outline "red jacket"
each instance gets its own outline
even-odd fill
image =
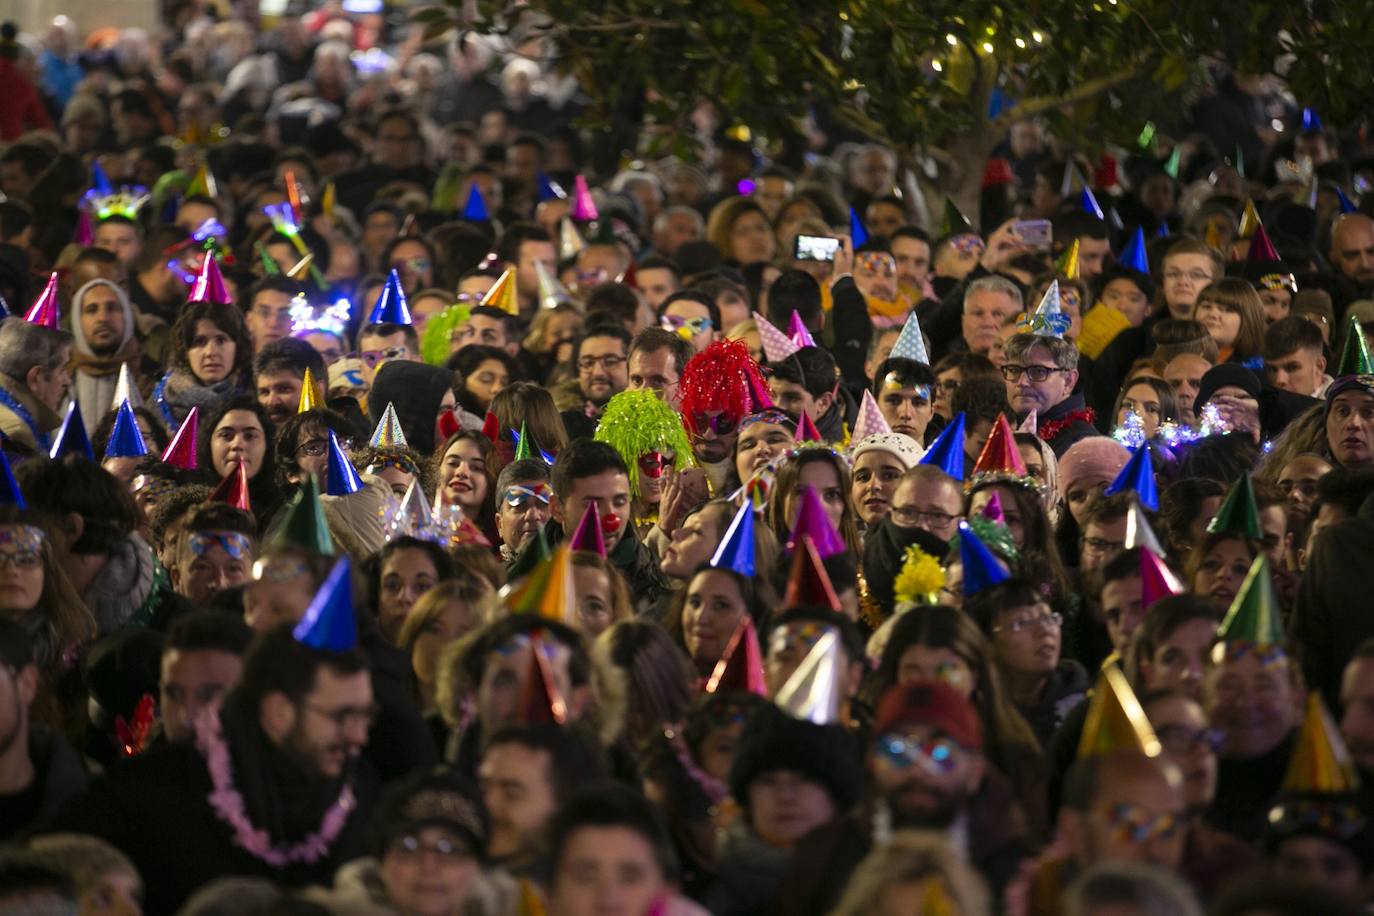
[[[0,57],[0,141],[11,142],[31,128],[51,129],[53,125],[35,86],[19,69],[12,60]]]

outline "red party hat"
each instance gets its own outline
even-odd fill
[[[208,498],[212,502],[221,502],[250,513],[252,512],[248,480],[243,462],[236,462],[236,469],[225,476]]]
[[[705,693],[710,694],[726,690],[738,690],[766,697],[767,689],[762,660],[762,654],[752,618],[747,612],[742,617],[705,685]]]
[[[972,477],[975,481],[981,475],[999,474],[1017,477],[1027,477],[1028,473],[1015,442],[1014,434],[1005,415],[999,413],[996,423],[978,458],[974,468]]]
[[[163,462],[185,470],[197,470],[197,456],[198,406],[193,406],[171,441],[160,457]]]
[[[810,535],[805,534],[801,536],[801,548],[795,551],[783,603],[785,609],[802,605],[826,607],[840,613],[842,607],[813,540]]]

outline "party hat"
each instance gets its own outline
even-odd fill
[[[530,639],[530,661],[522,687],[516,718],[519,725],[564,725],[567,721],[568,711],[566,701],[558,687],[549,663],[545,646],[546,636],[537,631]]]
[[[541,203],[556,199],[566,199],[566,193],[560,185],[554,181],[545,173],[541,171],[537,175],[537,202]]]
[[[574,187],[573,200],[569,214],[572,220],[579,223],[589,223],[598,220],[599,214],[584,176],[578,173],[574,180]]]
[[[709,694],[725,691],[738,691],[751,693],[763,697],[767,697],[767,688],[758,638],[752,617],[747,613],[742,615],[721,656],[704,685],[704,693]]]
[[[1324,132],[1324,127],[1322,120],[1314,109],[1310,107],[1303,107],[1301,114],[1301,129],[1303,133],[1309,133]]]
[[[832,629],[823,634],[812,647],[795,671],[779,690],[775,698],[775,704],[793,718],[817,725],[843,724],[842,715],[844,688],[848,674],[840,654],[841,648],[837,633]]]
[[[843,540],[832,524],[815,489],[808,484],[803,489],[799,499],[799,506],[797,518],[789,535],[786,546],[789,552],[796,550],[802,536],[807,534],[814,540],[817,551],[822,559],[843,552],[847,549]]]
[[[1150,757],[1158,756],[1163,750],[1137,697],[1123,673],[1115,664],[1103,667],[1091,695],[1077,754],[1079,759],[1102,755],[1121,749],[1136,751]]]
[[[623,272],[616,277],[615,282],[629,287],[634,289],[638,289],[637,278],[637,265],[632,261]]]
[[[369,445],[374,448],[395,448],[408,447],[408,443],[393,404],[389,402],[386,407],[369,441]]]
[[[1209,247],[1217,251],[1222,251],[1225,246],[1222,238],[1220,228],[1215,220],[1209,220],[1206,225],[1204,236],[1204,243]]]
[[[1349,214],[1357,212],[1358,208],[1341,187],[1337,186],[1335,191],[1338,201],[1339,209],[1342,214]]]
[[[411,480],[401,500],[393,519],[391,537],[407,535],[424,539],[432,539],[435,527],[434,514],[418,477]]]
[[[1163,167],[1164,172],[1172,179],[1178,180],[1181,163],[1181,148],[1176,145],[1172,150]]]
[[[1349,794],[1360,790],[1360,781],[1356,767],[1339,729],[1332,719],[1322,699],[1320,691],[1314,690],[1308,692],[1305,718],[1281,786],[1286,793],[1315,794]]]
[[[604,559],[606,555],[606,548],[598,506],[596,500],[590,500],[587,505],[569,544],[570,550],[576,550],[594,552]]]
[[[1077,280],[1079,276],[1079,260],[1080,242],[1076,237],[1061,256],[1055,263],[1055,270],[1067,280]]]
[[[357,648],[357,627],[354,610],[350,559],[345,555],[340,557],[306,610],[305,615],[292,632],[297,642],[318,650],[343,653]]]
[[[1251,199],[1246,202],[1239,224],[1238,239],[1248,239],[1253,237],[1262,224],[1253,200]]]
[[[280,544],[322,555],[331,555],[335,552],[333,543],[323,511],[316,479],[313,474],[307,474],[297,493],[288,504],[282,522],[275,527],[271,535],[270,543]]]
[[[516,554],[515,561],[507,571],[507,581],[515,581],[528,575],[542,564],[552,557],[552,550],[549,544],[544,528],[540,526],[525,547]]]
[[[141,407],[143,403],[137,386],[134,381],[132,371],[128,363],[123,363],[120,367],[114,395],[111,404],[112,408],[117,405],[127,402],[132,407]]]
[[[1038,435],[1038,413],[1036,409],[1032,408],[1027,413],[1025,417],[1017,427],[1015,431],[1018,433],[1025,433],[1033,435]]]
[[[317,409],[323,407],[317,384],[309,367],[307,367],[303,376],[301,390],[297,410],[298,414]]]
[[[1071,326],[1071,319],[1062,309],[1058,279],[1052,279],[1036,309],[1024,326],[1035,336],[1062,339]]]
[[[1093,216],[1099,220],[1105,220],[1105,216],[1097,200],[1090,187],[1085,184],[1080,197],[1080,208],[1087,214]]]
[[[764,315],[756,311],[752,313],[760,336],[760,340],[765,359],[768,363],[776,365],[799,350],[800,346],[769,321]]]
[[[1366,375],[1374,373],[1374,356],[1372,356],[1358,316],[1352,313],[1348,320],[1349,325],[1336,375],[1338,377],[1349,375]]]
[[[855,209],[851,206],[849,209],[849,216],[850,232],[852,247],[856,250],[868,242],[869,238],[869,234],[861,219]]]
[[[1263,535],[1260,527],[1257,503],[1250,475],[1245,472],[1232,486],[1216,514],[1207,526],[1208,533],[1229,533],[1253,540],[1261,540]]]
[[[1150,274],[1145,237],[1142,227],[1137,226],[1131,240],[1118,258],[1118,262],[1123,266],[1143,274]]]
[[[291,279],[299,280],[303,280],[313,272],[314,268],[314,253],[308,251],[299,260],[285,271],[285,276]]]
[[[754,532],[755,519],[751,500],[745,499],[729,525],[723,538],[709,562],[712,567],[729,569],[744,577],[751,578],[756,575]]]
[[[225,286],[217,260],[213,253],[207,252],[204,256],[200,270],[193,284],[187,299],[187,303],[200,303],[229,304],[232,300]]]
[[[964,481],[965,451],[965,413],[959,412],[947,425],[918,463],[936,466],[957,481]]]
[[[1242,148],[1237,144],[1234,157],[1233,166],[1240,177],[1245,179],[1245,162]]]
[[[480,301],[479,305],[493,307],[512,315],[519,315],[519,304],[516,287],[516,278],[514,270],[506,269]]]
[[[799,311],[793,311],[790,318],[788,333],[790,338],[799,348],[816,346],[814,339],[802,320]]]
[[[795,551],[783,601],[783,607],[812,606],[826,607],[837,612],[842,612],[842,607],[830,578],[817,551],[816,546],[810,535],[801,535],[801,548]]]
[[[108,196],[113,193],[113,187],[105,171],[98,161],[93,161],[91,166],[92,178],[92,189],[96,191],[100,196]]]
[[[225,476],[210,495],[207,501],[224,503],[247,512],[252,512],[247,474],[243,462],[236,462],[236,467]]]
[[[489,222],[490,218],[486,204],[478,186],[475,182],[471,185],[461,216],[463,220],[473,222]]]
[[[94,231],[90,213],[87,209],[83,208],[78,211],[77,224],[73,234],[73,243],[82,248],[92,247],[94,243]]]
[[[1141,505],[1153,511],[1159,511],[1159,499],[1153,466],[1150,456],[1150,444],[1147,440],[1134,450],[1132,456],[1108,487],[1103,492],[1104,496],[1110,496],[1117,493],[1134,492]]]
[[[1124,548],[1141,547],[1152,551],[1158,556],[1165,557],[1166,553],[1137,500],[1132,500],[1126,515],[1126,528],[1124,544]]]
[[[945,203],[941,228],[941,235],[946,237],[969,234],[975,234],[971,223],[948,196]]]
[[[1002,506],[1000,494],[996,490],[992,490],[989,495],[989,499],[979,512],[982,517],[995,522],[1005,525],[1006,521],[1005,514]]]
[[[12,505],[22,510],[28,508],[20,488],[13,474],[8,458],[3,450],[0,450],[0,504]]]
[[[803,410],[800,416],[795,433],[795,442],[823,442],[823,438],[810,415]]]
[[[259,258],[259,262],[265,276],[270,277],[281,275],[281,270],[275,259],[269,254],[266,248],[261,242],[257,242],[254,246]]]
[[[527,613],[572,625],[576,620],[576,600],[570,548],[565,544],[555,549],[551,557],[537,565],[524,579],[506,587],[501,596],[511,613]]]
[[[1256,230],[1252,238],[1247,257],[1248,262],[1276,262],[1282,260],[1274,246],[1263,226],[1259,225]]]
[[[851,442],[856,444],[873,435],[890,434],[892,430],[882,414],[871,391],[865,389],[857,414],[851,437]]]
[[[963,577],[962,588],[964,596],[971,596],[987,588],[1008,580],[1010,575],[1002,561],[998,559],[977,535],[967,521],[960,520],[958,527],[958,536]]]
[[[53,329],[59,329],[59,308],[58,285],[59,276],[57,272],[52,272],[44,288],[24,316],[24,321]]]
[[[387,323],[406,326],[411,325],[412,321],[407,302],[397,271],[392,268],[387,277],[375,306],[368,319],[369,324]]]
[[[132,409],[128,401],[123,401],[117,409],[115,420],[104,453],[104,457],[144,457],[149,453]]]
[[[537,286],[539,308],[554,308],[560,304],[572,302],[572,298],[564,286],[550,271],[547,265],[541,260],[535,260],[535,267]]]
[[[218,197],[217,181],[206,163],[202,163],[195,172],[186,190],[186,197],[199,196],[205,196],[213,199]]]
[[[527,435],[525,422],[522,421],[521,428],[518,433],[512,429],[512,434],[514,438],[514,447],[513,460],[518,461],[532,457],[532,451],[530,441]]]
[[[335,432],[331,429],[329,433],[328,460],[328,475],[326,495],[333,496],[346,496],[358,492],[363,486],[360,477],[340,445]]]
[[[1070,196],[1075,183],[1082,185],[1083,182],[1075,163],[1071,158],[1065,164],[1061,177],[1059,192],[1060,197],[1066,198]]]
[[[889,354],[889,358],[903,358],[929,365],[930,360],[915,309],[909,313],[897,338]]]
[[[558,256],[561,262],[574,258],[582,251],[588,247],[586,240],[571,219],[565,216],[560,222],[558,237]]]
[[[1274,587],[1266,553],[1262,551],[1257,555],[1218,629],[1218,643],[1233,644],[1243,641],[1250,647],[1268,646],[1283,647],[1283,634],[1278,597]]]
[[[1159,556],[1150,549],[1142,547],[1140,551],[1141,599],[1141,607],[1146,610],[1156,601],[1183,593],[1183,587],[1180,581]]]
[[[333,217],[337,196],[337,191],[334,181],[329,181],[325,185],[321,195],[321,211],[324,216],[331,218]]]
[[[70,453],[94,461],[93,450],[86,431],[77,398],[72,398],[65,416],[50,451],[50,458],[57,460]]]
[[[1005,415],[1000,413],[974,467],[972,476],[977,479],[980,475],[997,474],[1023,478],[1029,476],[1023,460],[1014,439],[1014,434]]]

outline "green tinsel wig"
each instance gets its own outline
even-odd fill
[[[609,444],[619,453],[627,466],[632,492],[639,494],[639,457],[651,451],[673,452],[675,469],[682,470],[693,462],[692,448],[679,415],[652,391],[640,389],[623,391],[610,398],[596,427],[595,440]]]
[[[421,342],[421,355],[424,363],[443,368],[451,352],[451,338],[454,331],[469,320],[470,308],[465,304],[458,303],[449,306],[430,318],[425,327]]]

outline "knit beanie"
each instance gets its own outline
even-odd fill
[[[1224,362],[1212,367],[1202,376],[1194,405],[1194,414],[1200,414],[1202,408],[1218,390],[1224,387],[1234,387],[1242,389],[1251,397],[1258,400],[1261,392],[1261,382],[1257,374],[1241,364]]]
[[[1067,494],[1077,483],[1087,479],[1112,481],[1129,460],[1130,452],[1114,439],[1103,436],[1094,436],[1079,441],[1070,447],[1059,460],[1058,467],[1060,492]]]
[[[452,389],[454,378],[452,371],[413,361],[393,360],[383,364],[377,371],[368,397],[369,419],[374,428],[390,403],[394,408],[409,445],[427,458],[435,449],[435,427],[440,405],[446,391]]]
[[[746,811],[749,805],[749,786],[756,779],[768,773],[785,770],[796,773],[823,786],[840,812],[852,807],[857,801],[865,779],[858,738],[839,725],[817,725],[807,721],[794,719],[771,703],[756,710],[748,719],[733,762],[730,775],[731,794]]]
[[[872,451],[882,451],[893,455],[908,470],[916,465],[925,453],[923,447],[910,437],[899,433],[883,433],[869,436],[860,441],[855,448],[852,455],[852,461],[856,463],[862,455]]]

